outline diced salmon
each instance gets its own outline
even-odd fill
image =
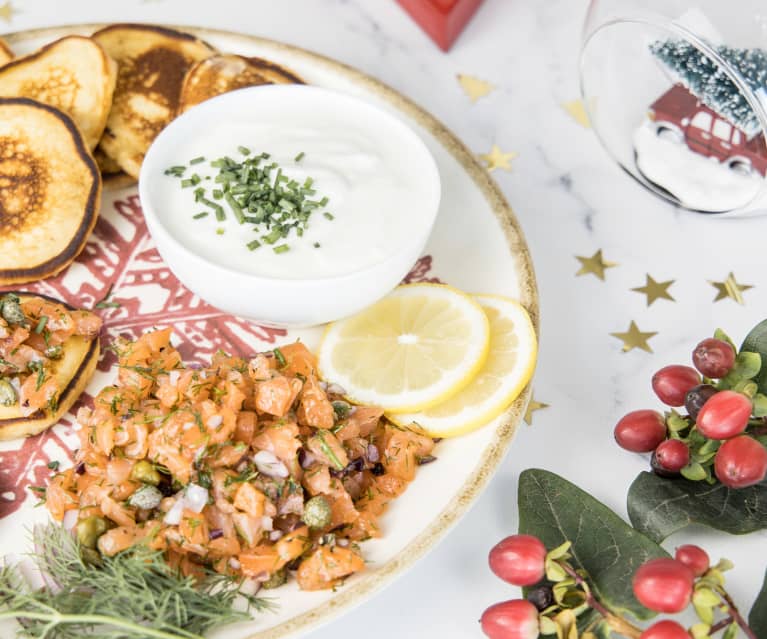
[[[302,342],[296,341],[294,343],[282,346],[279,349],[287,363],[278,370],[283,374],[290,377],[295,377],[300,375],[307,379],[316,375],[317,362],[315,357]]]
[[[304,383],[300,396],[298,409],[296,413],[298,422],[303,425],[306,425],[321,429],[328,429],[332,428],[335,422],[335,412],[332,405],[327,396],[320,386],[318,380],[313,375],[309,375]]]
[[[237,417],[237,425],[235,430],[234,439],[237,441],[250,445],[254,436],[257,424],[257,417],[255,412],[246,410],[242,410]]]
[[[349,461],[348,456],[343,446],[331,432],[326,430],[318,430],[316,434],[308,439],[306,444],[308,449],[323,463],[338,471],[342,470],[348,465]]]
[[[301,389],[302,384],[300,380],[280,376],[256,384],[255,397],[256,408],[259,412],[268,414],[277,417],[283,417],[289,410]]]
[[[266,497],[262,492],[256,489],[253,485],[248,482],[241,482],[236,490],[233,504],[235,508],[248,514],[254,517],[260,517],[264,515]]]
[[[364,568],[364,560],[350,548],[344,548],[336,545],[332,547],[328,546],[321,546],[317,548],[300,564],[297,575],[299,587],[304,590],[313,590],[330,589],[339,584],[342,579]]]
[[[383,409],[377,407],[361,406],[356,406],[353,411],[346,420],[347,424],[352,428],[357,427],[358,436],[365,438],[371,434],[378,424],[383,414]]]
[[[272,452],[278,458],[287,463],[296,459],[297,453],[302,444],[298,437],[299,433],[297,423],[287,420],[281,420],[276,422],[266,422],[253,438],[252,443],[252,448]]]
[[[320,494],[327,494],[331,489],[331,479],[327,465],[316,463],[305,470],[303,477],[302,484],[309,494],[313,496]]]
[[[137,539],[137,529],[134,524],[133,526],[118,526],[107,531],[98,538],[97,545],[100,552],[107,556],[112,556],[130,547],[136,543]]]
[[[252,577],[260,577],[264,578],[279,569],[279,559],[276,548],[272,546],[261,545],[254,548],[245,553],[240,553],[237,558],[240,563],[242,572],[245,576]]]
[[[310,547],[311,543],[308,527],[302,526],[280,538],[275,545],[278,557],[278,569],[284,566],[300,556]]]

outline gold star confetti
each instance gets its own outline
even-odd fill
[[[6,1],[4,4],[0,5],[0,16],[5,22],[10,23],[14,14],[19,12],[15,9],[10,1]]]
[[[646,282],[645,286],[633,288],[630,290],[640,293],[645,294],[647,299],[647,307],[651,306],[657,299],[666,299],[672,301],[676,301],[667,290],[676,280],[671,280],[663,282],[657,282],[648,274],[646,274]]]
[[[481,98],[486,96],[496,88],[493,84],[469,75],[461,74],[457,74],[458,80],[462,88],[473,104]]]
[[[525,413],[523,418],[526,424],[532,425],[533,421],[533,413],[539,410],[544,409],[549,407],[548,404],[536,401],[532,396],[529,402]]]
[[[588,274],[592,274],[604,281],[605,279],[605,269],[617,266],[617,263],[608,261],[603,259],[602,250],[600,249],[591,257],[576,256],[576,258],[581,264],[581,268],[576,272],[576,276]]]
[[[505,153],[494,143],[490,152],[486,154],[480,154],[480,159],[484,161],[487,169],[491,172],[499,168],[509,171],[511,170],[511,161],[517,157],[519,153],[513,152]]]
[[[734,275],[731,271],[723,282],[708,281],[710,284],[717,289],[717,295],[713,301],[716,302],[726,298],[729,298],[742,305],[746,304],[741,293],[753,288],[755,288],[751,285],[739,284],[736,280]]]
[[[561,104],[562,108],[580,125],[585,128],[591,128],[591,124],[584,104],[582,100],[579,99],[570,101]]]
[[[628,352],[636,348],[652,353],[652,348],[648,345],[647,341],[658,333],[656,332],[641,332],[633,320],[630,323],[629,329],[625,332],[610,333],[610,335],[615,337],[623,341],[622,352]]]

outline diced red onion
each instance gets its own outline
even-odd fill
[[[209,494],[207,489],[191,482],[186,488],[183,500],[185,507],[188,508],[196,513],[200,513],[207,503]]]
[[[172,370],[169,374],[169,383],[171,386],[175,386],[178,382],[180,377],[180,371],[176,370]]]
[[[377,446],[373,444],[369,444],[367,448],[367,458],[370,462],[374,463],[379,461],[380,457],[379,451]]]
[[[223,537],[224,533],[222,529],[213,529],[209,531],[209,539],[212,540],[218,539],[222,537]]]
[[[349,544],[349,540],[345,538],[339,538],[341,539],[337,539],[336,544],[341,547],[347,547]]]
[[[327,391],[329,394],[342,395],[346,395],[346,390],[341,386],[335,383],[332,383],[327,386]]]
[[[182,518],[184,507],[184,498],[179,497],[163,518],[163,522],[168,525],[174,526],[180,524]]]
[[[223,422],[223,416],[219,415],[212,415],[207,421],[207,427],[214,429],[220,426]]]
[[[304,469],[308,468],[318,460],[315,455],[306,449],[301,448],[298,453],[298,457],[300,465]]]
[[[78,518],[79,513],[77,509],[70,509],[65,512],[62,522],[63,528],[68,531],[70,531],[76,526]]]
[[[238,570],[241,566],[240,561],[233,557],[232,556],[229,560],[229,564],[234,570]]]
[[[262,526],[263,530],[268,531],[273,531],[273,518],[268,516],[263,516],[262,519]]]
[[[269,537],[270,541],[276,541],[280,539],[283,535],[282,531],[276,530],[271,532],[270,531]]]
[[[289,476],[289,472],[286,466],[270,451],[262,450],[253,456],[253,460],[260,472],[267,476],[285,478]]]

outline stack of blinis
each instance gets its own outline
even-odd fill
[[[230,90],[262,84],[302,82],[296,75],[265,60],[218,53],[214,48],[192,35],[151,25],[117,24],[98,30],[89,37],[74,35],[64,37],[20,58],[0,40],[0,285],[6,292],[0,295],[0,440],[32,435],[56,423],[81,393],[93,373],[99,355],[98,336],[101,320],[91,311],[75,309],[59,301],[20,290],[8,290],[11,286],[51,277],[66,268],[83,249],[99,215],[103,178],[117,174],[131,180],[137,179],[145,153],[156,136],[174,117],[201,101]]]
[[[146,151],[156,136],[174,117],[203,100],[234,89],[263,84],[302,82],[296,75],[266,60],[219,53],[205,42],[189,34],[153,25],[117,24],[96,31],[89,37],[74,35],[61,38],[26,56],[15,58],[6,44],[0,43],[0,286],[46,279],[67,267],[83,248],[98,217],[103,177],[122,173],[136,180]]]

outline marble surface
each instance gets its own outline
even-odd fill
[[[499,538],[516,531],[516,482],[525,467],[549,468],[572,480],[625,516],[626,489],[638,472],[647,468],[646,459],[619,450],[612,441],[612,425],[627,410],[658,406],[648,383],[653,372],[667,363],[687,363],[692,346],[720,325],[738,340],[765,315],[767,296],[763,251],[767,218],[716,219],[685,212],[663,203],[626,177],[603,152],[592,132],[575,122],[562,105],[578,98],[577,51],[587,0],[487,0],[449,54],[441,53],[392,0],[224,0],[68,1],[12,0],[10,20],[4,20],[0,1],[0,30],[10,31],[65,23],[111,21],[153,21],[233,29],[286,41],[334,57],[382,79],[432,112],[478,153],[487,153],[493,144],[516,154],[511,171],[497,170],[494,175],[517,213],[533,254],[541,297],[541,352],[534,386],[536,399],[551,406],[535,413],[532,427],[522,426],[503,465],[485,493],[447,538],[400,580],[351,613],[306,636],[310,639],[325,639],[363,634],[369,639],[396,637],[480,637],[477,619],[489,604],[518,595],[486,569],[486,553]],[[727,556],[737,563],[728,579],[735,598],[747,611],[765,571],[765,532],[739,539],[697,528],[667,541],[668,548],[690,540],[703,544],[713,557]],[[611,332],[625,331],[633,319],[643,331],[658,331],[650,341],[654,354],[636,350],[625,353]],[[592,276],[574,277],[579,267],[575,255],[590,256],[598,249],[620,266],[608,270],[605,283]],[[722,281],[731,270],[740,282],[753,285],[741,306],[729,299],[713,303],[716,292],[709,280]],[[670,291],[676,302],[660,300],[647,308],[644,296],[629,290],[644,284],[646,272],[658,280],[676,280]],[[489,80],[498,89],[472,105],[455,79],[458,72]]]

